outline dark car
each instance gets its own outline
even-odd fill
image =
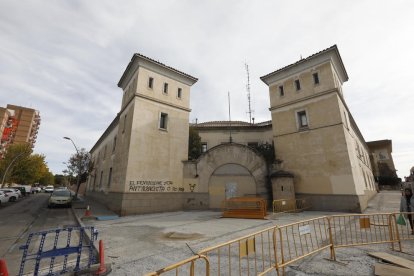
[[[26,192],[26,188],[24,187],[16,186],[18,187],[14,187],[12,188],[18,189],[21,193],[22,196],[26,196],[27,195]]]

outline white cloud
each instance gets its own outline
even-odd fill
[[[115,86],[134,52],[139,52],[199,78],[199,82],[192,89],[191,106],[193,110],[190,117],[199,121],[227,119],[227,91],[232,93],[232,119],[247,120],[246,73],[244,69],[244,61],[250,66],[252,99],[256,121],[270,120],[268,90],[259,77],[337,43],[350,78],[344,87],[345,98],[366,140],[392,139],[395,162],[400,176],[406,175],[414,162],[409,156],[412,152],[413,131],[409,129],[410,119],[414,117],[412,106],[414,86],[411,69],[414,59],[412,31],[414,4],[407,1],[289,1],[173,1],[28,1],[22,2],[8,0],[0,2],[0,98],[2,107],[8,103],[29,106],[40,110],[43,119],[35,151],[43,152],[54,172],[60,172],[73,149],[61,137],[69,134],[81,147],[90,148],[110,123],[120,108],[121,90]]]

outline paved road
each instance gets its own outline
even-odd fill
[[[47,202],[49,194],[40,193],[23,198],[14,203],[8,203],[0,207],[0,258],[6,259],[10,275],[17,275],[21,261],[22,253],[19,249],[19,246],[25,244],[29,233],[47,229],[60,227],[68,225],[77,225],[74,217],[70,208],[65,208],[47,209]]]

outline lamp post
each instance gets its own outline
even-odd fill
[[[78,198],[78,194],[80,186],[80,182],[81,166],[81,160],[80,156],[79,151],[72,139],[69,137],[63,137],[64,139],[69,140],[71,141],[76,150],[78,159],[78,169],[77,182],[77,186],[75,196],[76,200]]]

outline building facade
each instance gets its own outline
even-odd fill
[[[7,151],[8,146],[11,144],[29,144],[33,148],[37,139],[37,135],[41,120],[39,111],[34,109],[8,104],[6,108],[0,108],[0,132],[2,135],[1,139],[0,152],[0,158],[4,156]]]
[[[342,84],[348,80],[348,76],[337,48],[334,46],[260,78],[269,86],[270,109],[272,116],[274,141],[276,150],[276,156],[283,161],[283,167],[295,175],[294,182],[296,194],[310,197],[313,205],[316,209],[360,211],[366,209],[368,201],[376,191],[367,146],[349,110],[343,97]]]
[[[309,197],[315,210],[350,211],[360,212],[365,209],[369,200],[376,192],[369,155],[369,149],[349,110],[343,97],[342,84],[349,79],[337,47],[333,46],[314,55],[266,75],[261,78],[269,87],[271,121],[256,124],[222,121],[200,123],[191,125],[197,130],[201,138],[203,152],[197,160],[188,160],[189,111],[190,88],[198,79],[139,54],[134,55],[118,83],[123,92],[122,106],[119,113],[91,150],[94,169],[88,180],[88,195],[99,200],[115,211],[123,215],[189,209],[218,209],[224,199],[236,196],[259,196],[271,200],[275,193],[270,183],[271,176],[288,176],[293,178],[294,189],[297,195]],[[259,144],[274,144],[278,167],[268,163],[264,155],[254,148]]]

